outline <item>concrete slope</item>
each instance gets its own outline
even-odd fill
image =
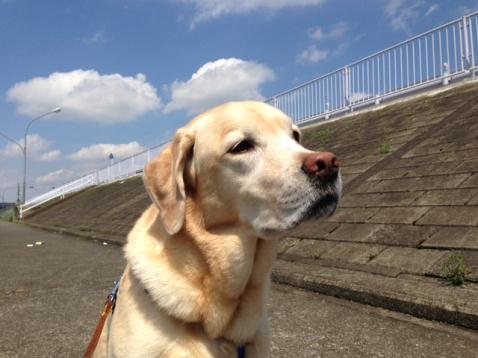
[[[471,83],[431,96],[425,96],[305,129],[303,141],[305,146],[315,150],[327,149],[336,152],[342,162],[342,173],[345,184],[344,197],[336,214],[324,221],[306,226],[297,236],[282,240],[274,276],[277,281],[324,293],[478,329],[478,84]],[[78,234],[121,242],[139,215],[150,202],[139,177],[88,190],[42,211],[29,218],[29,223],[64,228]],[[445,278],[455,265],[466,271],[465,286],[452,287]]]
[[[27,222],[39,226],[53,228],[83,236],[124,244],[127,235],[136,220],[151,203],[149,196],[144,189],[141,177],[135,177],[126,180],[88,189],[65,200],[49,206],[27,218]]]
[[[429,97],[422,97],[385,108],[308,129],[305,133],[304,143],[315,149],[326,148],[337,153],[342,162],[345,185],[345,195],[335,215],[325,221],[308,226],[294,238],[283,240],[279,257],[284,261],[278,265],[277,280],[344,297],[354,296],[358,300],[411,313],[478,328],[478,255],[478,85],[471,84]],[[465,288],[451,289],[444,278],[449,275],[446,268],[460,265],[467,271]],[[291,274],[299,268],[307,275]]]

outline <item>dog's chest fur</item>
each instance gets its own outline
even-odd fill
[[[276,241],[265,241],[234,230],[220,231],[214,233],[200,231],[196,226],[188,227],[185,234],[162,240],[161,229],[152,226],[140,233],[133,230],[125,250],[127,260],[134,275],[145,288],[160,310],[170,316],[183,322],[200,323],[205,332],[210,339],[224,338],[237,344],[250,342],[266,318],[267,293],[269,288],[270,272],[276,249]],[[143,224],[135,226],[139,228],[144,228]]]

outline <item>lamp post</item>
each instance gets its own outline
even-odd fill
[[[24,156],[24,164],[23,185],[23,192],[22,203],[25,204],[26,200],[26,187],[27,165],[27,134],[30,127],[33,123],[34,122],[48,115],[55,113],[59,113],[61,110],[60,106],[55,108],[41,115],[34,118],[27,124],[24,135],[24,148],[23,152]]]
[[[32,119],[27,125],[25,129],[23,146],[19,143],[5,134],[0,132],[0,136],[1,136],[10,141],[14,143],[19,147],[23,154],[24,159],[23,172],[23,180],[22,201],[23,205],[26,200],[26,186],[27,164],[27,137],[28,131],[33,122],[53,113],[59,113],[61,110],[60,106],[55,108]]]

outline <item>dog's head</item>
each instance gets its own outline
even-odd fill
[[[253,229],[257,236],[265,238],[282,236],[305,221],[331,215],[335,210],[341,191],[341,180],[339,172],[339,163],[334,154],[326,152],[313,152],[304,148],[300,143],[300,131],[284,113],[266,104],[259,102],[234,102],[215,108],[196,118],[185,127],[178,130],[172,144],[146,166],[144,179],[147,190],[158,208],[164,227],[170,235],[180,231],[190,210],[202,212],[201,219],[206,227],[239,224]],[[191,203],[191,209],[186,207],[187,202]]]

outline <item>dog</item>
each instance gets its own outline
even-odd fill
[[[292,233],[304,222],[329,216],[334,212],[341,194],[339,162],[333,153],[308,151],[300,143],[300,131],[282,111],[262,102],[246,101],[227,103],[198,116],[186,126],[178,130],[171,144],[157,157],[147,164],[143,175],[144,183],[153,203],[136,222],[129,234],[124,251],[127,263],[120,285],[115,308],[102,334],[94,357],[119,357],[216,358],[237,357],[239,348],[245,357],[269,357],[270,337],[266,313],[271,271],[279,239]]]

